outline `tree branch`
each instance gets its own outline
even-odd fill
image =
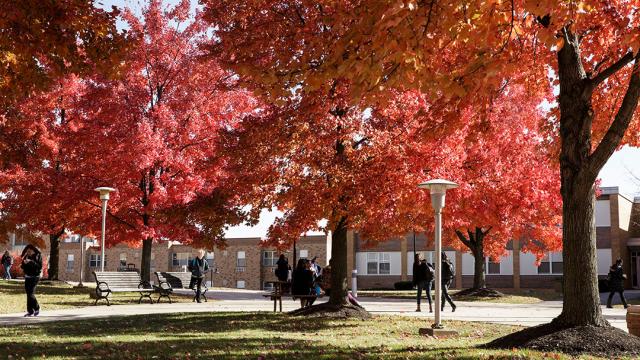
[[[633,69],[630,79],[628,88],[613,122],[594,152],[589,156],[587,165],[591,176],[595,177],[616,149],[620,144],[629,125],[637,107],[640,96],[640,52],[635,58]]]
[[[634,60],[634,56],[631,51],[614,63],[594,76],[590,81],[591,88],[593,89],[608,78],[627,65]],[[599,67],[600,63],[596,66]]]
[[[473,250],[473,246],[470,241],[466,239],[465,235],[459,230],[456,229],[455,232],[458,237],[462,243],[470,249]]]

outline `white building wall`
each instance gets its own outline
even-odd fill
[[[520,252],[520,275],[538,275],[536,263],[536,258],[534,254],[528,253]]]
[[[607,275],[612,264],[612,251],[609,247],[608,249],[597,249],[597,263],[598,275]]]
[[[382,253],[389,254],[390,268],[390,274],[371,274],[377,276],[397,276],[401,275],[401,252],[356,252],[356,268],[358,272],[358,275],[368,275],[367,270],[367,254],[372,253],[380,254]]]
[[[628,232],[631,218],[631,214],[633,203],[624,197],[619,195],[618,200],[618,210],[619,228]]]
[[[597,200],[595,208],[595,218],[597,227],[611,227],[610,204],[610,200]]]
[[[500,258],[500,275],[513,275],[513,254],[512,250],[508,250],[506,254]],[[462,275],[474,275],[474,257],[469,253],[462,253]],[[490,274],[493,275],[498,275],[496,274]]]

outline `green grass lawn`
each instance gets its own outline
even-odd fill
[[[562,300],[561,294],[551,289],[524,289],[520,290],[506,289],[497,289],[506,295],[501,298],[488,298],[466,297],[462,297],[455,299],[461,301],[468,301],[475,302],[477,301],[499,303],[524,304],[533,304],[543,301]],[[409,299],[415,299],[416,295],[416,290],[361,290],[357,292],[359,297],[379,297],[386,298]],[[451,290],[450,293],[455,294],[458,290]]]
[[[170,359],[210,358],[221,359],[466,359],[572,359],[566,355],[515,350],[483,350],[476,347],[502,335],[516,331],[520,327],[477,323],[447,322],[447,326],[460,331],[460,336],[452,339],[435,339],[418,335],[418,328],[430,325],[423,319],[395,316],[377,316],[370,320],[335,320],[298,318],[284,314],[262,313],[201,313],[197,314],[172,314],[123,317],[99,320],[67,321],[0,328],[0,347],[3,355],[11,355],[14,359],[41,357],[53,358]]]
[[[43,311],[86,306],[93,305],[94,299],[90,299],[90,293],[94,291],[95,285],[91,283],[87,284],[89,287],[82,289],[75,288],[63,282],[53,282],[49,284],[45,283],[39,284],[36,290],[36,295]],[[0,280],[0,314],[22,312],[26,311],[26,297],[23,282]],[[137,293],[118,293],[110,295],[110,300],[112,304],[128,304],[137,303],[139,296]],[[192,297],[184,296],[178,296],[172,295],[173,302],[190,302]],[[157,295],[152,296],[155,302]],[[100,303],[106,303],[102,299]]]

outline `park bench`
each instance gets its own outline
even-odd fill
[[[107,305],[110,306],[109,297],[112,293],[127,292],[139,292],[140,296],[138,303],[141,303],[143,298],[148,298],[152,304],[153,302],[151,295],[154,291],[153,287],[147,282],[142,281],[139,274],[137,272],[127,271],[122,272],[93,272],[96,282],[96,290],[95,288],[96,299],[93,305],[97,305],[99,300],[104,299],[107,301]]]
[[[279,303],[279,311],[282,312],[282,297],[291,297],[294,301],[300,299],[315,299],[319,296],[313,295],[295,295],[288,293],[289,294],[283,292],[284,285],[291,285],[287,282],[276,281],[278,282],[274,282],[274,287],[273,291],[263,295],[263,297],[268,298],[274,303],[274,312],[277,312],[278,306]]]
[[[165,297],[172,303],[170,296],[172,294],[178,290],[188,289],[189,291],[193,291],[194,296],[192,301],[196,301],[197,293],[197,289],[188,287],[191,283],[191,272],[155,272],[159,284],[155,287],[159,295],[157,302],[159,302],[161,298]],[[206,293],[208,289],[204,278],[201,287],[201,295],[207,303]]]

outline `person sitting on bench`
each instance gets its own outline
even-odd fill
[[[313,274],[311,270],[311,263],[305,259],[299,259],[296,268],[293,272],[292,277],[292,296],[301,295],[306,296],[315,294]],[[311,306],[315,300],[315,296],[314,298],[301,298],[301,307]]]

